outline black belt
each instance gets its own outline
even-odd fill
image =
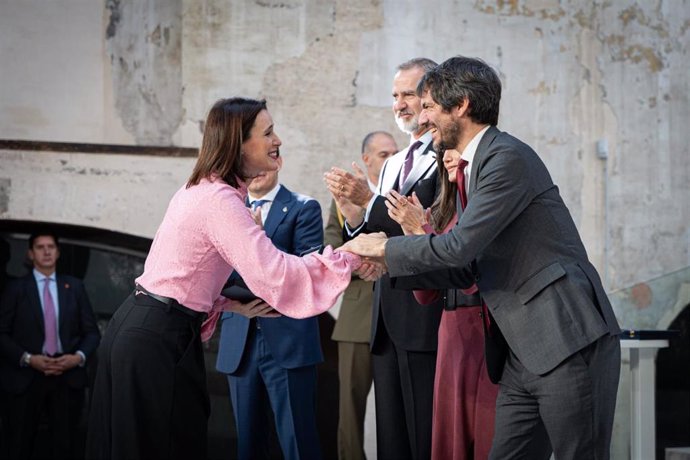
[[[443,301],[443,310],[452,311],[458,308],[468,307],[481,306],[481,298],[478,293],[472,294],[465,294],[461,289],[447,289],[444,294]]]
[[[205,317],[206,313],[196,311],[188,308],[181,304],[176,300],[172,298],[167,297],[154,294],[150,292],[141,286],[137,284],[136,286],[135,295],[141,294],[149,297],[154,300],[161,303],[171,309],[173,309],[193,318],[197,319]]]

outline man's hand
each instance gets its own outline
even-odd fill
[[[344,244],[344,245],[337,248],[342,251],[346,251],[365,257],[369,258],[378,263],[384,264],[385,249],[385,245],[388,239],[385,233],[381,232],[368,234],[362,234]]]
[[[332,193],[331,194],[337,206],[350,228],[356,228],[360,226],[364,219],[366,210],[365,209],[354,204],[345,198]]]
[[[335,196],[345,198],[352,203],[362,208],[366,208],[370,200],[373,196],[373,192],[371,191],[365,174],[354,161],[352,164],[354,174],[340,168],[332,167],[330,171],[324,174],[324,179],[330,192]]]
[[[400,225],[405,235],[409,235],[413,234],[420,235],[426,234],[422,226],[426,223],[426,213],[415,193],[409,198],[400,194],[392,189],[386,196],[387,199],[385,203],[388,209],[388,215]]]
[[[387,270],[385,264],[369,259],[365,259],[357,270],[354,271],[354,274],[358,276],[365,281],[375,281],[385,274]]]
[[[224,311],[232,312],[240,314],[248,318],[256,317],[273,318],[283,316],[276,311],[269,305],[261,299],[256,299],[247,303],[242,303],[238,301],[230,299],[228,299],[224,304]]]
[[[247,208],[251,216],[254,221],[259,227],[263,229],[262,213],[261,208],[262,207],[257,207],[256,210],[252,210],[251,208]]]
[[[62,374],[62,370],[60,366],[56,363],[57,359],[42,355],[37,355],[35,354],[31,356],[29,363],[30,367],[43,374],[47,376],[54,376]]]
[[[54,360],[56,366],[60,368],[61,373],[73,368],[81,364],[82,360],[81,356],[77,354],[64,354]]]

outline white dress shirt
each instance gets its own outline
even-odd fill
[[[250,206],[252,202],[260,199],[263,200],[269,200],[261,206],[261,212],[262,224],[265,224],[266,219],[268,214],[281,186],[279,182],[273,189],[264,195],[260,197],[253,196],[251,192],[248,192],[248,199]]]
[[[461,155],[461,159],[467,161],[468,163],[464,170],[465,182],[465,190],[468,195],[471,177],[471,171],[473,160],[477,150],[479,144],[484,135],[488,130],[490,126],[486,126],[486,127],[476,134],[473,138],[464,149]]]

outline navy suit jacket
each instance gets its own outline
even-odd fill
[[[44,340],[44,322],[37,284],[33,272],[28,275],[10,282],[7,286],[0,302],[0,386],[10,393],[22,393],[37,374],[33,368],[20,366],[21,357],[25,351],[31,354],[41,354]],[[64,354],[72,354],[79,350],[83,352],[87,359],[95,352],[100,341],[100,335],[90,303],[82,282],[76,278],[58,274],[56,278],[57,284],[59,308],[59,334]],[[64,374],[67,383],[74,388],[83,388],[87,383],[87,375],[84,367],[75,367]]]
[[[269,211],[264,226],[267,235],[279,250],[298,256],[320,248],[323,243],[323,229],[321,209],[317,201],[309,197],[294,193],[281,185],[278,193]],[[317,317],[296,320],[284,316],[277,318],[257,318],[263,334],[273,356],[280,366],[289,369],[316,364],[323,361]],[[236,371],[240,364],[247,340],[249,325],[249,319],[239,314],[228,312],[221,316],[221,332],[218,357],[216,367],[218,371],[230,374]],[[236,272],[231,276],[238,276]]]

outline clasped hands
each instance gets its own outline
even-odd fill
[[[47,376],[57,376],[62,374],[68,370],[80,365],[82,361],[80,354],[65,354],[59,357],[52,357],[44,355],[32,355],[29,364],[35,370]]]

